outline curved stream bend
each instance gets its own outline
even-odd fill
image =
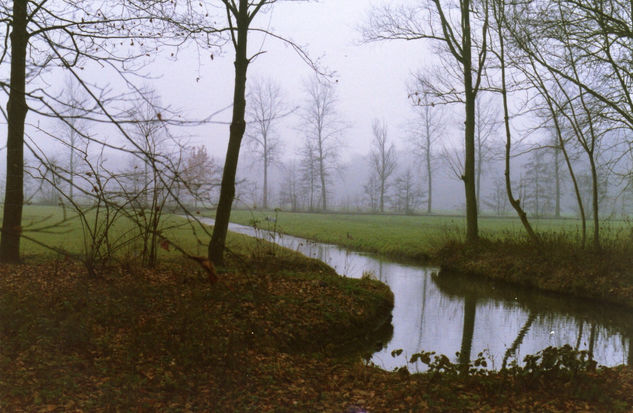
[[[367,272],[389,285],[395,297],[392,322],[394,327],[393,338],[384,348],[374,354],[371,361],[384,369],[391,370],[406,365],[410,371],[422,371],[425,367],[422,363],[411,364],[407,362],[412,354],[422,351],[433,351],[447,355],[457,362],[456,353],[469,354],[471,358],[484,351],[491,361],[488,367],[496,369],[513,360],[522,361],[526,355],[535,353],[549,346],[561,346],[568,344],[577,349],[589,351],[600,365],[611,366],[625,364],[633,365],[633,314],[621,308],[510,286],[497,284],[483,280],[456,276],[436,276],[437,268],[401,264],[381,258],[291,236],[276,234],[232,223],[228,230],[265,239],[323,261],[345,276],[359,278]],[[400,349],[404,351],[394,358],[391,352]]]

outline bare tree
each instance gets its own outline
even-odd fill
[[[295,161],[291,160],[282,167],[283,173],[283,180],[280,192],[280,205],[284,205],[288,206],[292,212],[299,210],[300,192],[300,180],[298,176],[298,168]]]
[[[598,148],[608,131],[622,128],[630,130],[633,126],[631,87],[630,81],[632,72],[628,55],[633,37],[630,27],[630,1],[610,1],[582,2],[574,0],[559,0],[550,2],[528,2],[512,5],[514,25],[508,26],[512,41],[529,61],[537,73],[542,70],[547,74],[547,81],[541,89],[548,96],[544,99],[552,108],[553,117],[565,123],[573,132],[576,142],[582,149],[586,157],[593,182],[593,194],[591,204],[593,219],[593,247],[600,249],[599,199],[600,195],[598,165]],[[573,176],[579,207],[582,205],[578,182]],[[615,147],[618,142],[611,142],[610,146]]]
[[[526,210],[531,210],[534,217],[542,217],[552,208],[554,191],[552,191],[554,183],[554,176],[552,173],[552,165],[548,159],[546,159],[547,153],[544,148],[536,148],[530,152],[529,160],[523,166],[523,192],[522,197],[523,205]]]
[[[0,243],[0,262],[19,262],[20,240],[23,202],[24,198],[23,188],[24,184],[24,124],[28,110],[26,99],[26,66],[28,42],[30,35],[28,31],[29,13],[26,1],[14,0],[12,14],[5,10],[6,21],[12,21],[12,31],[10,37],[11,70],[9,99],[7,105],[7,122],[8,126],[7,141],[7,161],[6,184],[1,238]]]
[[[226,12],[228,30],[235,53],[235,74],[232,117],[229,138],[221,184],[220,194],[212,237],[208,249],[208,259],[216,265],[223,266],[223,256],[231,210],[235,194],[236,174],[241,144],[246,128],[245,116],[246,108],[246,76],[249,63],[259,54],[249,57],[247,45],[249,31],[254,30],[265,33],[276,39],[281,40],[293,47],[307,63],[313,64],[303,51],[294,43],[262,28],[251,28],[252,21],[264,7],[274,5],[277,0],[220,0]]]
[[[379,207],[379,198],[380,188],[378,180],[375,171],[372,171],[367,181],[363,187],[365,195],[369,205],[370,210],[374,212],[378,211]]]
[[[372,124],[373,138],[373,148],[370,154],[370,158],[374,173],[377,178],[378,190],[379,195],[378,200],[378,207],[380,212],[384,213],[385,197],[388,187],[389,181],[396,168],[396,152],[394,143],[388,143],[388,131],[386,123],[375,119]]]
[[[511,157],[512,139],[510,110],[508,100],[507,59],[505,37],[505,32],[507,28],[506,6],[504,0],[494,0],[491,2],[494,24],[491,28],[496,31],[498,44],[492,50],[498,61],[500,69],[500,85],[499,89],[502,99],[504,126],[505,138],[506,136],[504,175],[508,200],[520,219],[523,226],[531,240],[536,243],[540,241],[533,229],[529,221],[526,213],[520,202],[520,199],[515,198],[513,193],[511,177]]]
[[[484,198],[484,204],[493,211],[495,215],[500,216],[505,215],[507,209],[508,199],[507,200],[505,181],[503,177],[497,176],[493,182],[493,186],[492,190],[489,195],[487,200]]]
[[[407,168],[404,172],[397,177],[395,183],[394,188],[395,206],[397,210],[407,215],[411,215],[419,205],[423,195],[419,188],[414,175],[410,168]]]
[[[435,168],[434,161],[437,155],[434,148],[445,132],[446,126],[443,120],[443,113],[440,108],[433,103],[428,92],[413,92],[412,96],[417,117],[411,123],[411,127],[409,127],[409,138],[414,152],[423,163],[426,177],[427,185],[426,192],[427,200],[426,210],[427,214],[432,214],[433,172]]]
[[[327,210],[328,204],[327,200],[328,192],[328,187],[331,181],[333,171],[336,166],[341,144],[339,139],[344,126],[338,116],[336,106],[337,100],[333,84],[320,79],[316,76],[307,81],[306,88],[307,99],[302,109],[301,116],[306,142],[306,148],[310,147],[313,152],[320,191],[321,210]]]
[[[438,95],[445,94],[464,103],[465,111],[465,126],[464,143],[465,155],[462,179],[464,183],[466,200],[467,242],[476,242],[479,236],[478,231],[477,203],[475,183],[475,147],[476,99],[483,79],[488,47],[488,0],[480,1],[463,0],[447,2],[436,0],[429,0],[424,8],[416,5],[404,6],[386,6],[381,9],[374,9],[364,35],[365,41],[371,41],[401,39],[405,40],[426,39],[436,41],[444,47],[454,59],[453,63],[460,68],[460,74],[463,90],[456,92],[454,88],[450,90],[437,91]],[[474,18],[477,22],[474,28],[472,23]],[[425,85],[432,89],[436,85]],[[474,38],[479,31],[479,37]]]
[[[479,210],[481,203],[481,180],[482,176],[485,172],[485,165],[495,159],[494,146],[492,140],[499,124],[497,112],[496,108],[492,104],[492,99],[484,100],[484,95],[480,94],[476,100],[475,144],[476,148],[476,165],[475,169],[476,181],[476,189],[477,205]]]
[[[279,153],[279,139],[274,130],[275,123],[289,113],[285,106],[280,87],[271,79],[259,79],[253,83],[248,95],[247,116],[248,123],[246,133],[251,149],[263,167],[262,208],[268,208],[268,198],[269,192],[268,179],[270,166],[277,161]]]
[[[246,105],[245,95],[246,89],[246,76],[248,67],[251,60],[248,56],[247,45],[249,28],[254,18],[264,6],[272,2],[267,0],[261,0],[254,2],[246,0],[241,0],[237,3],[233,0],[222,0],[226,13],[230,30],[231,39],[235,52],[235,74],[232,118],[228,145],[222,178],[219,201],[216,215],[213,233],[208,249],[208,259],[217,266],[223,265],[223,256],[231,210],[235,194],[235,180],[241,143],[246,127],[245,117]]]
[[[141,186],[135,189],[133,194],[128,193],[126,198],[130,199],[129,205],[132,209],[135,216],[133,222],[137,224],[142,242],[141,256],[143,265],[154,267],[157,262],[157,253],[160,240],[160,231],[163,209],[176,182],[173,176],[166,178],[171,169],[161,170],[160,166],[169,164],[168,159],[167,145],[170,138],[165,124],[156,113],[156,108],[160,106],[158,96],[152,91],[145,91],[144,99],[134,105],[128,112],[132,127],[129,135],[135,140],[138,151],[132,151],[132,157],[140,162],[140,166],[134,164],[135,174],[140,176]]]
[[[319,188],[318,179],[318,162],[316,150],[311,140],[306,139],[300,151],[300,164],[299,169],[302,191],[306,200],[305,204],[310,212],[315,209],[316,201],[315,203],[316,192]]]
[[[562,164],[563,160],[563,155],[561,146],[555,129],[550,127],[551,134],[548,140],[548,148],[550,148],[553,173],[554,191],[554,218],[561,218],[561,201],[563,186]]]
[[[22,210],[24,199],[24,165],[25,121],[28,112],[64,119],[57,106],[61,102],[49,88],[37,83],[38,78],[55,67],[62,68],[78,80],[82,79],[77,70],[92,62],[97,62],[104,67],[119,70],[119,74],[124,75],[126,65],[138,57],[146,55],[150,40],[169,38],[169,34],[155,32],[150,26],[151,20],[148,16],[136,14],[138,10],[129,3],[119,0],[106,0],[102,2],[60,0],[55,2],[44,0],[14,0],[11,8],[8,1],[0,4],[0,18],[6,23],[4,36],[11,43],[0,56],[0,64],[10,63],[10,81],[1,85],[9,97],[6,114],[8,126],[7,153],[7,175],[0,249],[0,262],[19,262]],[[146,44],[142,47],[140,42],[134,47],[123,46],[122,40],[143,38]],[[105,110],[104,102],[99,102],[95,92],[86,90],[96,105]],[[89,88],[85,82],[79,81],[83,88]],[[146,8],[156,2],[146,2]],[[27,91],[27,79],[31,89]]]
[[[88,126],[88,121],[85,116],[94,110],[94,106],[86,94],[72,77],[67,77],[64,92],[67,103],[61,110],[63,114],[63,120],[57,120],[67,136],[65,142],[69,149],[68,162],[69,198],[74,199],[75,186],[74,182],[77,171],[78,152],[77,149],[87,132]]]

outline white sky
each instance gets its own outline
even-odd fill
[[[407,87],[414,73],[434,59],[430,44],[425,41],[396,41],[362,44],[360,27],[366,23],[372,6],[389,0],[321,0],[317,1],[279,1],[265,13],[259,15],[252,25],[265,28],[298,44],[314,59],[318,59],[323,68],[335,73],[340,118],[349,125],[341,138],[344,145],[339,155],[341,161],[346,162],[368,153],[373,139],[371,125],[375,118],[385,120],[389,128],[390,138],[400,150],[408,150],[404,134],[405,123],[413,117]],[[209,51],[198,51],[191,45],[179,50],[176,59],[165,59],[171,52],[167,49],[162,51],[153,63],[147,65],[143,71],[155,80],[139,80],[138,85],[151,85],[165,105],[180,109],[186,119],[198,119],[232,104],[234,76],[234,52],[231,44],[227,44],[221,53],[215,52],[212,60]],[[248,77],[250,81],[260,77],[269,77],[279,83],[290,107],[302,105],[305,99],[303,88],[307,79],[313,75],[311,70],[292,48],[278,40],[252,33],[249,37],[249,51],[251,55],[261,51],[266,52],[255,59],[249,68]],[[223,162],[228,140],[231,112],[230,108],[213,119],[226,124],[212,125],[182,131],[192,145],[205,144],[212,155]],[[298,116],[288,116],[278,128],[284,150],[281,159],[293,158],[303,141]],[[90,68],[86,74],[97,83],[112,82],[115,89],[118,81],[99,69]],[[66,76],[61,68],[45,75],[49,85],[62,88]],[[109,140],[124,141],[114,136],[108,137],[107,128],[101,132],[91,129]],[[447,133],[456,136],[460,134],[458,128],[448,128]],[[4,151],[0,151],[0,166],[4,169]],[[65,148],[57,143],[54,151],[64,152]],[[221,12],[216,21],[225,25]],[[243,146],[241,159],[247,155],[247,149]],[[39,122],[31,112],[30,121]]]
[[[319,58],[324,67],[336,72],[339,116],[350,125],[343,137],[345,158],[368,151],[372,137],[371,124],[374,118],[384,118],[390,127],[392,140],[402,143],[402,125],[412,116],[408,99],[406,84],[412,73],[422,66],[429,57],[427,46],[421,41],[408,42],[400,41],[360,44],[361,34],[359,28],[366,21],[372,2],[359,0],[322,0],[318,2],[278,2],[272,10],[256,19],[255,24],[260,27],[270,26],[271,30],[303,46],[312,58]],[[198,58],[194,53],[182,52],[177,61],[155,65],[147,69],[154,75],[163,75],[154,85],[164,101],[182,109],[186,114],[199,116],[213,112],[230,104],[232,100],[234,74],[232,45],[227,45],[222,56],[215,56],[212,61],[206,52]],[[269,77],[279,83],[291,107],[303,104],[303,84],[312,72],[292,49],[278,40],[251,35],[249,42],[251,54],[261,49],[267,52],[259,57],[249,67],[248,78]],[[228,138],[228,126],[213,126],[197,132],[193,142],[207,144],[212,154],[223,158]],[[280,132],[286,151],[284,157],[291,157],[303,138],[297,131],[298,121],[295,116],[286,118]],[[227,109],[217,120],[230,121],[231,112]]]

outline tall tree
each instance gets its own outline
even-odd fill
[[[506,5],[504,0],[492,0],[491,5],[494,24],[491,29],[496,31],[498,44],[492,50],[498,61],[500,69],[500,91],[502,99],[505,138],[504,174],[506,189],[508,200],[520,219],[523,226],[532,242],[538,243],[539,239],[532,227],[529,221],[526,213],[520,202],[520,199],[515,198],[513,193],[511,177],[511,159],[512,137],[510,111],[508,99],[507,59],[506,46],[505,38],[507,27]]]
[[[552,162],[554,177],[553,175],[554,183],[554,218],[561,218],[561,207],[562,185],[562,166],[561,164],[563,160],[562,148],[558,141],[558,137],[555,130],[552,130],[552,134],[550,138],[550,144],[552,155]]]
[[[375,119],[372,125],[373,137],[373,148],[370,154],[371,163],[377,179],[379,196],[378,203],[379,212],[384,213],[385,197],[390,179],[397,166],[395,145],[388,142],[388,129],[386,123]]]
[[[488,0],[479,1],[463,0],[447,2],[439,0],[428,0],[425,8],[416,5],[397,7],[387,6],[373,11],[368,26],[363,33],[366,41],[401,39],[408,40],[427,39],[439,42],[448,52],[460,69],[462,88],[456,98],[464,104],[465,118],[464,146],[465,150],[463,177],[465,191],[466,205],[467,242],[473,243],[479,239],[475,179],[475,137],[476,115],[476,98],[482,84],[488,48]],[[441,92],[450,94],[455,99],[455,90]],[[473,18],[477,22],[473,28]],[[473,37],[478,31],[479,37]]]
[[[290,210],[294,212],[299,209],[299,185],[300,181],[297,175],[298,173],[298,168],[295,161],[291,160],[282,167],[284,176],[280,192],[280,204],[289,206]]]
[[[38,78],[53,68],[60,68],[72,74],[75,79],[80,79],[78,71],[90,62],[98,62],[108,68],[115,68],[125,77],[124,64],[147,53],[147,45],[131,48],[123,44],[122,40],[142,37],[148,44],[150,40],[171,36],[154,32],[150,26],[143,27],[151,21],[147,16],[136,14],[139,9],[122,0],[105,0],[99,3],[86,0],[14,0],[11,7],[8,1],[0,3],[0,17],[5,23],[5,38],[10,38],[9,48],[0,55],[0,64],[10,61],[10,83],[1,85],[9,96],[7,106],[7,170],[2,229],[0,240],[0,262],[18,262],[22,227],[22,206],[24,199],[24,159],[25,121],[29,112],[62,119],[66,116],[56,106],[62,103],[47,86],[42,88]],[[94,92],[88,92],[96,105],[104,110],[104,104],[100,102]],[[159,0],[145,3],[146,8]],[[80,82],[84,90],[88,87],[85,82]],[[31,90],[26,90],[27,80]],[[103,116],[113,121],[113,116]]]
[[[600,245],[598,156],[597,149],[606,132],[615,128],[631,129],[633,125],[631,84],[630,80],[632,74],[629,53],[633,39],[633,31],[631,27],[631,2],[621,0],[584,2],[573,0],[557,0],[549,2],[525,2],[513,5],[515,23],[510,30],[512,40],[524,55],[530,59],[538,70],[544,69],[552,81],[547,84],[546,92],[553,87],[562,100],[558,99],[554,112],[574,130],[575,139],[586,155],[593,182],[592,208],[594,229],[593,236],[593,247],[599,249]]]
[[[219,176],[220,172],[215,160],[207,152],[206,146],[201,145],[195,147],[187,148],[184,160],[183,168],[180,172],[180,186],[185,188],[190,196],[193,198],[194,208],[198,209],[198,203],[201,202],[210,205],[212,197],[210,196],[215,189],[219,186]]]
[[[409,137],[414,152],[422,162],[426,178],[427,189],[426,190],[426,213],[431,215],[432,211],[433,178],[435,152],[434,147],[442,136],[446,128],[443,118],[443,113],[440,109],[440,106],[436,106],[432,100],[429,92],[421,92],[414,91],[411,95],[414,105],[414,109],[417,115],[415,119],[410,122]]]
[[[340,149],[340,137],[344,126],[339,118],[336,106],[337,100],[334,87],[332,83],[314,76],[307,82],[305,91],[307,98],[302,110],[301,116],[306,142],[306,147],[311,147],[316,165],[316,175],[319,182],[320,192],[321,210],[326,211],[328,207],[328,189],[332,176],[332,172],[336,166]]]
[[[406,169],[403,173],[398,176],[395,181],[395,202],[396,210],[400,211],[407,215],[412,214],[419,205],[423,195],[422,191],[420,191],[414,175],[411,169]]]
[[[92,112],[95,109],[88,106],[93,106],[88,97],[72,77],[67,77],[66,86],[64,91],[66,95],[67,107],[63,108],[64,114],[64,119],[59,121],[67,136],[64,142],[69,147],[68,164],[68,170],[69,198],[74,201],[75,183],[75,179],[77,171],[78,146],[87,132],[88,124],[87,120],[82,115]]]
[[[260,52],[249,58],[247,45],[249,31],[254,30],[251,26],[255,18],[264,7],[274,5],[278,0],[220,0],[224,9],[225,9],[230,40],[235,52],[235,73],[232,117],[229,136],[229,141],[226,154],[218,204],[213,232],[208,248],[208,260],[219,266],[223,265],[223,256],[231,210],[235,194],[235,180],[241,144],[246,128],[245,116],[246,108],[246,76],[249,64]],[[316,69],[313,63],[301,48],[294,43],[262,28],[257,28],[257,32],[262,32],[288,44],[299,54],[304,61]]]
[[[478,210],[481,204],[481,179],[485,171],[485,166],[495,158],[493,148],[492,141],[498,125],[498,117],[496,108],[492,104],[492,99],[484,100],[484,95],[480,94],[476,100],[476,117],[475,138],[476,154],[475,159],[476,163],[475,172],[476,179],[475,180],[477,203]]]
[[[7,140],[7,164],[5,197],[3,214],[2,231],[0,242],[0,262],[19,262],[20,241],[22,214],[24,195],[23,191],[24,179],[24,124],[28,110],[25,91],[26,85],[26,67],[28,40],[30,35],[27,31],[29,17],[27,9],[27,1],[21,0],[14,0],[12,15],[10,19],[12,30],[10,35],[11,61],[9,97],[7,105],[7,123],[8,127]]]
[[[288,114],[284,104],[281,89],[272,79],[258,79],[252,86],[248,94],[249,100],[247,106],[247,117],[248,121],[246,133],[251,149],[263,167],[262,208],[268,208],[268,197],[269,193],[268,180],[270,166],[277,160],[279,149],[279,139],[275,134],[274,126],[277,121]]]
[[[319,188],[318,181],[318,164],[316,150],[311,140],[306,139],[300,151],[300,164],[299,168],[301,188],[305,199],[305,205],[309,211],[314,211],[316,203],[315,200],[316,192]]]
[[[543,148],[537,148],[531,152],[528,160],[523,166],[524,171],[523,176],[523,187],[524,191],[522,197],[524,209],[532,211],[533,216],[538,217],[542,217],[552,209],[554,200],[554,191],[552,190],[554,185],[554,176],[552,172],[552,165],[546,157],[547,153]]]
[[[235,52],[235,59],[234,63],[235,71],[233,101],[233,108],[228,147],[226,154],[219,199],[213,232],[208,248],[208,259],[217,266],[223,266],[223,257],[233,201],[235,197],[235,180],[241,144],[246,128],[245,116],[246,106],[245,94],[247,69],[251,60],[247,55],[248,51],[247,46],[249,28],[254,18],[264,6],[274,2],[270,0],[261,0],[253,2],[246,0],[221,0],[226,11],[232,44]]]

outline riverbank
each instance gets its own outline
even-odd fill
[[[629,369],[519,369],[501,373],[475,371],[472,376],[456,375],[456,366],[438,363],[428,374],[410,374],[405,370],[389,372],[367,365],[358,354],[370,354],[391,335],[390,329],[376,329],[387,320],[393,303],[391,294],[380,282],[340,278],[320,262],[296,256],[233,257],[215,285],[193,263],[174,260],[152,270],[123,265],[97,278],[86,278],[82,268],[67,262],[54,261],[38,264],[0,267],[0,410],[18,412],[180,411],[261,412],[331,411],[344,412],[444,411],[628,411],[633,404],[633,375]]]
[[[404,368],[392,373],[369,365],[359,356],[372,353],[390,338],[389,317],[393,303],[391,293],[378,281],[342,279],[321,263],[278,248],[264,250],[266,244],[237,236],[241,243],[233,243],[227,266],[218,283],[210,284],[206,274],[192,262],[166,258],[160,267],[149,271],[124,262],[95,278],[87,278],[82,268],[61,259],[26,265],[0,267],[0,410],[16,412],[152,411],[285,412],[308,411],[356,412],[437,411],[629,411],[633,404],[633,373],[629,368],[594,369],[585,363],[569,363],[570,353],[562,353],[567,367],[551,366],[552,357],[537,356],[529,369],[516,368],[500,373],[474,369],[471,376],[460,375],[461,367],[427,355],[432,370],[425,374],[409,374]]]
[[[515,240],[482,240],[478,245],[470,246],[460,242],[450,242],[437,252],[435,256],[444,273],[453,272],[498,280],[531,288],[571,295],[577,297],[626,306],[633,307],[633,249],[623,244],[610,246],[598,251],[590,249],[582,249],[571,243],[560,240],[544,240],[542,245],[535,245],[527,241]]]
[[[195,263],[181,259],[166,262],[156,269],[143,269],[130,263],[112,268],[97,278],[87,276],[82,266],[62,260],[0,268],[0,411],[182,411],[187,410],[234,411],[228,406],[246,406],[259,403],[247,390],[253,381],[261,386],[258,397],[263,397],[264,383],[275,380],[278,369],[287,369],[292,361],[310,360],[313,354],[338,360],[357,359],[359,354],[370,354],[391,337],[392,294],[384,284],[370,280],[354,280],[341,277],[325,264],[276,248],[276,256],[263,257],[248,255],[231,256],[227,272],[219,274],[220,281],[213,284]]]
[[[482,239],[477,247],[467,246],[463,239],[463,218],[443,216],[415,216],[287,213],[238,211],[231,216],[234,222],[341,246],[353,250],[377,254],[400,261],[441,267],[443,274],[460,273],[497,280],[527,287],[615,304],[633,307],[633,250],[630,246],[630,230],[623,221],[603,225],[604,245],[600,251],[580,247],[575,239],[578,221],[570,219],[543,219],[532,222],[542,235],[543,245],[537,246],[526,240],[518,219],[504,218],[480,218]]]

